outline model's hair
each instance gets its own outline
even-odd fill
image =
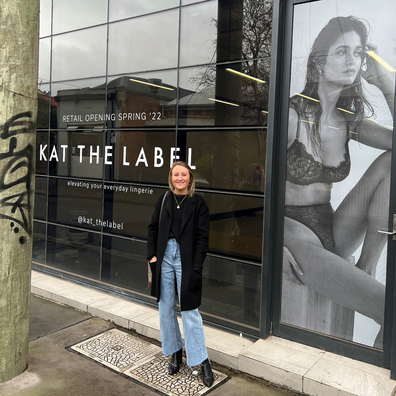
[[[363,66],[366,56],[366,48],[369,30],[367,22],[352,16],[332,18],[328,23],[321,31],[314,42],[308,59],[305,86],[301,94],[314,99],[318,101],[313,101],[297,95],[293,96],[290,100],[290,107],[294,109],[298,114],[299,118],[304,117],[307,122],[308,137],[312,143],[313,149],[317,152],[321,149],[323,149],[320,137],[320,120],[322,113],[322,107],[319,101],[318,86],[327,58],[330,46],[343,34],[352,31],[356,32],[360,37],[362,46],[362,52],[361,57]],[[370,116],[374,113],[373,109],[364,94],[362,84],[361,67],[357,74],[355,81],[350,85],[345,86],[337,102],[336,107],[344,110],[339,112],[351,126],[358,127],[366,112],[371,113]]]
[[[175,188],[172,182],[172,175],[173,169],[177,166],[181,166],[185,168],[189,171],[190,179],[190,181],[188,187],[188,194],[191,198],[194,195],[195,191],[195,178],[191,168],[190,167],[186,162],[182,161],[177,161],[172,164],[169,174],[168,178],[168,182],[170,190],[173,192],[175,191]]]

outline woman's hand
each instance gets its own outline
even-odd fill
[[[296,284],[303,285],[304,285],[297,276],[296,274],[300,275],[298,276],[303,276],[303,272],[301,268],[297,263],[294,257],[290,251],[287,247],[283,246],[283,274],[285,278],[286,279]]]
[[[362,69],[362,76],[368,83],[373,85],[380,89],[383,94],[393,93],[394,89],[392,81],[388,74],[387,69],[372,56],[370,54],[376,55],[377,47],[371,44],[367,43],[366,60],[366,70]]]
[[[155,256],[151,258],[149,262],[152,263],[157,261],[157,257]]]

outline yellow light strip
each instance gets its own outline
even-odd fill
[[[341,108],[337,108],[338,110],[351,114],[356,114],[352,112]]]
[[[331,126],[326,126],[329,128],[339,130],[339,128]]]
[[[387,127],[393,129],[393,126],[387,125]]]
[[[261,111],[263,113],[268,114],[268,111],[263,111],[265,110]]]
[[[230,68],[226,68],[226,71],[228,71],[241,76],[261,83],[266,83],[266,82],[260,79],[253,77],[241,72],[236,71],[236,70]]]
[[[297,93],[294,94],[302,97],[316,102],[320,102],[320,101],[310,97]]]
[[[168,90],[169,90],[173,91],[174,89],[158,85],[146,82],[145,82],[138,80],[136,80],[131,78],[128,80],[139,83],[146,85],[152,86],[163,89]]]
[[[376,120],[369,118],[366,119],[369,120],[378,124],[378,120],[377,122]]]
[[[371,56],[374,59],[388,70],[391,72],[395,72],[396,70],[394,69],[387,63],[374,52],[372,51],[367,51],[367,54]]]
[[[351,131],[347,131],[350,133],[355,134],[359,134],[357,132]]]
[[[232,103],[216,99],[212,98],[208,98],[208,99],[213,101],[218,102],[225,104],[234,106],[239,107],[239,105],[237,104]]]
[[[300,120],[303,122],[307,123],[316,124],[316,123],[311,121],[305,120]]]

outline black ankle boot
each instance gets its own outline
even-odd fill
[[[202,371],[203,381],[206,387],[211,387],[214,381],[213,373],[211,367],[211,365],[208,358],[205,361],[201,363],[201,367]]]
[[[172,354],[171,359],[169,366],[169,374],[172,375],[173,375],[179,372],[180,366],[182,362],[182,349],[180,349],[180,350]]]

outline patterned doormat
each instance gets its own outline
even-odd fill
[[[203,383],[201,370],[199,366],[193,368],[186,366],[184,357],[179,373],[172,376],[168,374],[169,357],[163,356],[160,347],[151,344],[132,335],[116,329],[112,329],[67,348],[68,349],[93,360],[147,387],[151,388],[164,395],[174,396],[199,396],[204,395],[214,389],[227,380],[227,376],[220,372],[213,370],[214,378],[214,382],[211,388],[207,388]]]

